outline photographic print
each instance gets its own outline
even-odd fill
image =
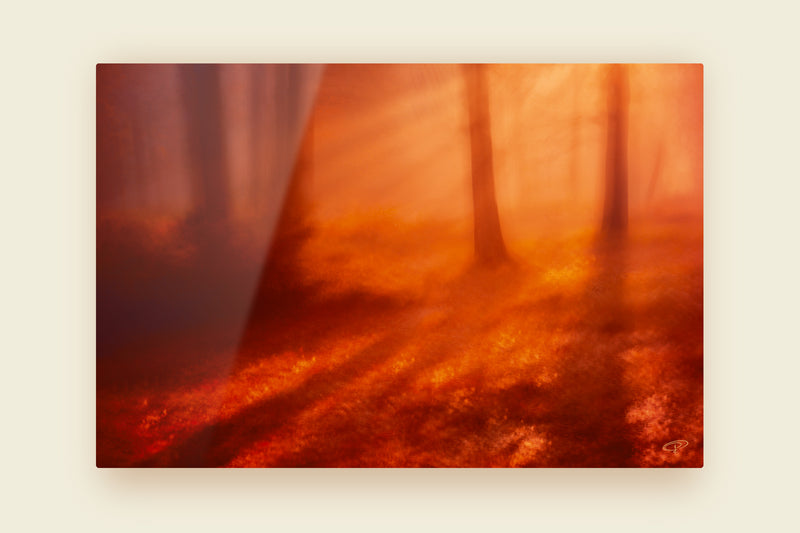
[[[703,65],[689,64],[101,64],[97,66],[96,191],[96,459],[98,467],[701,467],[703,463]]]

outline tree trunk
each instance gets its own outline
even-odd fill
[[[269,179],[268,166],[268,156],[267,152],[269,140],[268,117],[269,117],[268,104],[270,99],[268,94],[269,66],[263,65],[250,65],[250,72],[250,145],[251,167],[250,179],[251,207],[255,210],[262,209],[265,204],[263,198],[267,193],[267,184]]]
[[[651,207],[654,196],[654,193],[660,180],[663,171],[662,166],[664,147],[664,142],[662,139],[657,146],[654,158],[654,162],[651,174],[651,178],[648,186],[646,200],[646,205]]]
[[[571,142],[570,151],[569,174],[570,186],[569,195],[574,200],[580,198],[579,177],[579,171],[581,140],[582,126],[581,103],[581,81],[580,78],[573,80],[573,105],[572,110],[573,116],[570,127]],[[572,76],[576,78],[581,75],[580,70]]]
[[[487,84],[484,65],[464,65],[464,71],[468,99],[474,220],[474,235],[475,255],[478,263],[493,264],[505,261],[508,257],[501,230],[495,193],[493,166],[492,142]]]
[[[226,171],[225,142],[223,131],[222,104],[219,65],[199,65],[189,64],[179,66],[180,79],[185,107],[188,146],[194,197],[194,215],[203,219],[204,223],[223,224],[227,221],[229,206],[228,176]]]
[[[627,164],[628,96],[628,89],[627,70],[625,65],[614,64],[609,66],[608,73],[609,79],[608,83],[607,108],[608,115],[604,204],[602,226],[603,233],[610,236],[621,236],[626,234],[628,225],[628,168]]]

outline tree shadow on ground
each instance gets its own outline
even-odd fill
[[[534,376],[520,376],[516,383],[500,390],[486,382],[484,369],[479,366],[460,376],[448,387],[442,387],[438,392],[409,399],[402,397],[418,377],[446,359],[456,359],[463,349],[492,335],[493,329],[503,317],[486,315],[497,300],[512,296],[502,291],[514,287],[513,279],[498,283],[497,274],[475,271],[467,282],[453,287],[458,294],[446,319],[436,325],[436,332],[421,332],[422,336],[439,339],[425,349],[429,354],[358,399],[359,426],[346,417],[323,421],[306,446],[277,460],[276,466],[532,466],[563,467],[633,467],[635,429],[625,419],[632,397],[624,382],[625,363],[620,354],[628,347],[633,318],[625,299],[627,244],[621,240],[602,240],[595,245],[595,266],[578,301],[583,308],[575,324],[571,324],[571,339],[556,355],[552,373],[557,377],[547,385],[536,384]],[[526,433],[517,429],[535,428],[547,443],[540,452],[523,461],[511,462],[511,458],[526,444]],[[389,447],[403,450],[400,456],[381,457],[380,451]],[[468,401],[453,408],[459,391],[470,390]],[[525,306],[552,306],[551,298],[538,302],[527,302]],[[380,413],[391,412],[389,419]]]
[[[495,267],[473,266],[449,284],[443,296],[432,304],[438,312],[439,319],[418,324],[407,344],[415,347],[413,361],[371,383],[355,400],[357,416],[334,416],[322,419],[305,445],[274,460],[274,466],[324,467],[416,466],[427,467],[447,465],[451,451],[459,449],[457,441],[482,432],[483,422],[479,416],[459,421],[448,411],[449,392],[453,383],[433,391],[427,386],[435,369],[459,364],[463,353],[473,348],[478,339],[486,339],[503,321],[502,305],[497,304],[509,298],[515,289],[515,282],[522,273],[518,265],[510,264]],[[484,376],[478,367],[467,375],[459,375],[455,380],[459,386],[481,390]],[[392,455],[382,452],[388,448],[404,450],[409,454]],[[443,437],[434,427],[445,425],[447,436]]]
[[[246,448],[273,435],[314,404],[336,393],[394,358],[405,348],[424,340],[424,356],[417,357],[413,363],[390,377],[383,384],[366,393],[360,401],[380,407],[405,390],[417,376],[454,354],[470,339],[470,335],[492,326],[481,320],[462,321],[463,311],[455,312],[467,302],[477,311],[499,296],[492,288],[492,278],[501,275],[480,269],[468,273],[448,289],[449,297],[423,305],[409,306],[407,302],[356,294],[330,300],[329,305],[305,306],[306,314],[300,319],[302,308],[296,307],[282,317],[264,315],[257,332],[251,333],[240,365],[258,358],[253,354],[259,348],[266,354],[287,342],[320,346],[326,339],[352,334],[355,328],[370,328],[379,338],[365,349],[329,370],[315,374],[294,388],[246,407],[232,417],[200,429],[181,442],[141,462],[138,466],[225,466]],[[370,445],[369,420],[346,420],[332,434],[339,435],[321,446],[311,446],[287,459],[285,466],[318,466],[356,462]],[[296,328],[299,321],[316,329],[316,334],[298,338],[296,329],[290,335],[270,340],[271,335],[292,323]],[[411,429],[415,424],[413,418],[407,421]],[[437,318],[431,319],[431,309]]]
[[[631,402],[631,396],[624,381],[625,362],[621,354],[629,347],[633,317],[626,300],[625,280],[627,269],[628,243],[621,237],[599,239],[595,245],[595,266],[587,282],[580,303],[583,309],[578,322],[573,327],[571,340],[557,355],[556,378],[538,400],[537,413],[531,420],[542,425],[549,438],[548,450],[540,457],[535,459],[530,466],[542,464],[555,467],[630,467],[634,452],[634,434],[625,417]]]
[[[534,383],[533,376],[523,376],[514,384],[500,391],[487,384],[480,364],[459,375],[455,382],[436,391],[420,392],[418,380],[449,361],[457,365],[461,354],[493,335],[509,307],[496,304],[512,297],[520,271],[515,265],[502,270],[472,269],[451,284],[439,300],[395,307],[389,324],[369,323],[380,335],[374,343],[331,369],[313,375],[294,388],[248,406],[230,418],[200,429],[183,441],[143,461],[139,466],[226,466],[252,445],[270,440],[318,402],[335,396],[372,372],[380,372],[382,377],[356,393],[355,404],[318,418],[305,439],[293,449],[269,460],[272,466],[316,467],[323,466],[486,466],[507,465],[512,454],[522,445],[522,438],[499,438],[517,427],[531,425],[546,434],[547,447],[518,466],[605,467],[631,466],[634,450],[632,430],[625,417],[631,400],[623,380],[624,364],[620,354],[626,349],[632,320],[625,301],[626,244],[606,241],[597,244],[595,267],[578,302],[584,307],[572,329],[571,341],[555,355],[554,380],[545,386]],[[390,316],[386,302],[353,295],[307,315],[324,324],[307,343],[346,334],[354,312],[380,316],[382,320]],[[393,372],[385,372],[385,365],[410,348],[416,355],[410,363]],[[456,387],[473,391],[469,403],[453,411],[450,403]],[[260,332],[262,344],[283,325],[278,321]],[[381,449],[401,449],[400,456],[380,457]],[[286,324],[298,322],[290,312]],[[342,320],[338,313],[351,319]]]

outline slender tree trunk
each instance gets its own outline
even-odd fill
[[[267,193],[268,167],[267,149],[269,141],[268,132],[268,116],[267,106],[269,99],[267,88],[267,82],[269,73],[267,65],[251,65],[250,70],[250,139],[251,143],[250,150],[251,160],[250,177],[251,181],[250,186],[252,208],[257,210],[265,205],[263,197]]]
[[[219,65],[190,65],[180,65],[179,70],[186,116],[187,136],[195,202],[195,215],[203,218],[206,223],[224,224],[227,220],[229,209],[229,187],[226,169],[226,150],[222,114],[222,103]]]
[[[494,264],[505,261],[508,257],[500,226],[494,183],[492,143],[487,83],[484,65],[464,65],[469,113],[472,181],[474,215],[474,241],[476,258],[479,263]]]
[[[654,194],[660,180],[662,172],[663,172],[662,167],[664,144],[662,139],[657,146],[650,180],[647,191],[646,202],[648,206],[652,205]]]
[[[607,135],[605,183],[604,206],[602,228],[604,234],[612,236],[621,236],[626,234],[628,225],[628,166],[627,162],[628,124],[628,89],[627,70],[625,65],[614,64],[609,66],[608,97],[607,104],[608,120]]]
[[[153,207],[154,199],[159,196],[153,193],[157,182],[154,176],[155,165],[153,159],[153,153],[151,137],[152,132],[148,130],[152,127],[152,120],[148,120],[146,104],[141,98],[135,97],[132,104],[132,110],[130,118],[133,149],[134,177],[137,187],[139,204],[149,208]]]
[[[581,84],[579,79],[573,82],[573,117],[570,131],[571,137],[570,166],[569,170],[570,190],[571,198],[575,199],[579,198],[579,170],[582,122],[581,121],[581,105],[580,92]],[[576,74],[573,74],[574,77],[580,76],[580,71]]]

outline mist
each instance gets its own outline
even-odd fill
[[[97,262],[98,464],[113,466],[694,466],[702,464],[703,73],[701,65],[446,65],[98,65],[97,74]],[[680,454],[663,452],[658,446],[682,437],[692,444]]]

